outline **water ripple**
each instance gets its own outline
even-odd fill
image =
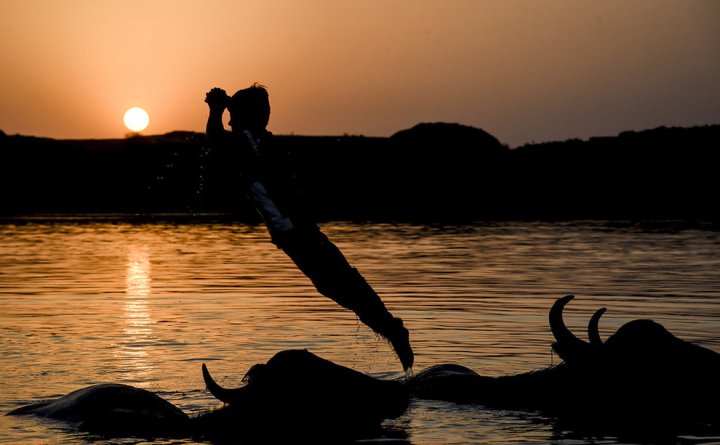
[[[389,346],[357,321],[354,315],[321,296],[283,253],[274,247],[261,227],[226,224],[129,224],[118,221],[73,223],[65,222],[0,225],[0,361],[4,377],[0,385],[0,411],[103,381],[124,382],[156,391],[189,412],[196,412],[218,405],[204,389],[199,363],[212,362],[213,372],[223,384],[235,387],[252,364],[265,361],[280,349],[307,348],[334,361],[374,375],[400,377],[399,365]],[[443,227],[384,224],[364,225],[330,224],[324,229],[382,295],[389,308],[406,321],[417,355],[416,370],[441,362],[459,362],[486,375],[501,375],[540,368],[553,363],[546,312],[556,297],[571,293],[579,296],[566,310],[568,327],[583,333],[589,317],[600,305],[609,308],[599,327],[604,338],[634,318],[654,318],[682,337],[720,352],[720,232],[697,230],[645,230],[642,226],[593,223],[555,224],[533,223],[501,223]],[[417,401],[410,412],[389,426],[408,432],[413,444],[454,443],[588,443],[556,432],[543,416]],[[87,436],[70,433],[54,424],[0,416],[0,443],[88,442]],[[592,443],[618,443],[612,437]]]

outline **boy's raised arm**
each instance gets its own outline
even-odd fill
[[[206,95],[205,101],[209,107],[209,115],[206,127],[206,135],[207,143],[211,146],[218,146],[222,144],[225,131],[222,120],[223,114],[229,100],[229,97],[224,89],[216,88],[212,88]]]

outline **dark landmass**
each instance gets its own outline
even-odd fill
[[[305,199],[320,220],[359,220],[437,222],[509,219],[658,219],[720,221],[719,191],[720,125],[685,128],[660,128],[591,139],[529,144],[510,149],[485,131],[463,125],[438,123],[418,125],[387,138],[354,136],[330,137],[276,136],[277,147],[288,150]],[[7,217],[43,214],[87,214],[114,213],[148,215],[160,214],[215,213],[239,220],[257,220],[237,181],[237,167],[204,146],[204,134],[189,132],[175,132],[159,136],[138,136],[112,140],[57,140],[0,133],[0,215]]]

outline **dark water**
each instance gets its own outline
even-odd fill
[[[318,295],[309,282],[282,253],[271,245],[263,228],[219,223],[171,224],[133,224],[117,221],[64,222],[60,221],[0,225],[0,411],[100,382],[121,382],[153,390],[190,413],[219,405],[204,389],[199,365],[204,361],[224,385],[235,386],[249,367],[286,348],[306,348],[338,363],[381,377],[399,376],[401,369],[388,345],[377,338],[350,313]],[[641,226],[579,222],[571,224],[513,223],[451,227],[338,224],[324,225],[325,230],[382,295],[390,309],[406,321],[417,354],[415,370],[443,362],[458,362],[489,376],[516,373],[550,365],[553,360],[546,312],[556,297],[571,293],[578,296],[566,310],[568,326],[582,333],[590,316],[600,305],[609,308],[601,323],[601,334],[608,336],[623,323],[636,318],[654,318],[680,337],[720,352],[720,232],[700,229],[675,230],[665,225]],[[414,444],[620,443],[615,437],[588,439],[557,429],[540,415],[418,401],[405,416],[387,425]],[[26,417],[0,417],[0,443],[130,443],[134,441],[104,441],[69,431],[60,424]],[[679,438],[678,442],[710,443],[713,438]]]

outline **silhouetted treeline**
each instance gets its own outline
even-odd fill
[[[287,150],[307,204],[321,220],[344,219],[365,220],[454,221],[485,219],[692,219],[717,221],[720,213],[717,206],[720,125],[689,128],[661,128],[638,132],[624,132],[620,136],[525,145],[511,150],[485,131],[456,124],[421,124],[387,138],[353,136],[331,137],[275,136],[276,148]],[[0,134],[0,212],[5,215],[44,213],[186,213],[222,212],[240,219],[256,218],[238,180],[238,168],[223,154],[205,147],[202,133],[176,132],[160,136],[136,136],[120,140],[57,140]]]

